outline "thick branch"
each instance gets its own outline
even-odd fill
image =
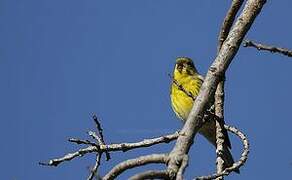
[[[235,24],[229,34],[227,38],[224,42],[220,51],[218,55],[209,69],[199,94],[195,101],[192,109],[181,131],[184,136],[179,136],[175,146],[170,154],[170,160],[168,164],[168,168],[169,174],[172,179],[175,178],[181,164],[183,156],[187,154],[193,142],[194,137],[198,131],[202,123],[202,118],[208,103],[211,98],[214,94],[217,86],[222,76],[223,75],[237,52],[242,40],[247,32],[266,1],[264,0],[248,0],[241,14],[238,18]]]
[[[163,170],[165,171],[150,170],[149,171],[143,172],[135,175],[129,178],[131,180],[136,180],[151,179],[157,179],[157,178],[166,180],[169,179],[167,171]]]
[[[215,95],[215,115],[220,118],[218,119],[217,117],[216,124],[216,155],[217,153],[216,163],[217,173],[221,173],[223,171],[224,167],[224,160],[222,157],[224,149],[224,143],[229,143],[230,146],[230,142],[224,142],[227,137],[228,139],[228,134],[224,134],[224,126],[223,128],[224,122],[224,86],[225,74],[224,74],[222,79],[219,83],[216,90]],[[219,53],[223,43],[228,35],[229,32],[237,14],[244,1],[245,0],[233,0],[225,18],[222,25],[221,30],[219,34],[218,42],[217,53]],[[219,177],[215,180],[223,180],[223,177]]]
[[[120,163],[117,165],[109,172],[103,177],[103,180],[110,180],[114,179],[119,175],[126,170],[136,167],[144,165],[151,163],[166,163],[168,159],[168,154],[150,154],[152,155],[141,156],[137,158],[133,159],[130,159]]]
[[[249,149],[249,143],[247,137],[240,131],[236,128],[231,126],[225,125],[224,124],[224,128],[238,136],[241,140],[243,144],[243,151],[241,155],[241,158],[230,167],[226,168],[223,172],[219,173],[217,173],[210,175],[206,176],[202,176],[195,178],[198,180],[205,180],[214,179],[219,177],[228,175],[231,172],[235,170],[240,168],[246,161],[248,157]]]
[[[291,50],[284,48],[278,47],[267,45],[262,44],[253,42],[253,41],[248,40],[244,40],[243,46],[246,47],[253,47],[260,51],[261,50],[270,51],[272,53],[279,53],[286,56],[291,57],[292,57],[292,50]]]
[[[232,3],[226,15],[222,25],[221,30],[219,34],[217,50],[219,52],[221,48],[223,43],[227,37],[230,30],[235,19],[237,13],[242,5],[244,1],[245,0],[232,0]]]
[[[216,152],[217,156],[216,161],[217,173],[221,173],[224,169],[224,163],[225,163],[223,159],[224,147],[225,139],[228,138],[228,134],[225,134],[227,137],[224,136],[224,131],[223,127],[224,123],[224,80],[222,80],[218,85],[215,94],[215,114],[218,118],[216,120]],[[223,178],[224,177],[219,177],[215,180],[222,180]]]

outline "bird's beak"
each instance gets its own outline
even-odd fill
[[[180,73],[182,73],[183,65],[184,64],[178,64],[177,63],[176,68]]]

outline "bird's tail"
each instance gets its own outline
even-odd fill
[[[224,161],[225,162],[224,169],[227,167],[231,167],[234,163],[234,160],[230,151],[228,147],[224,147],[223,151],[222,158]],[[238,173],[238,174],[240,173],[239,169],[235,169],[234,172]]]
[[[224,170],[226,167],[230,167],[233,165],[234,161],[234,160],[230,151],[231,146],[227,131],[224,129],[223,131],[225,143],[224,141],[223,146],[222,158],[224,161]],[[200,130],[199,132],[210,142],[216,147],[216,130],[215,121],[208,121],[210,122],[206,122]],[[240,173],[239,169],[237,169],[233,170],[237,173]]]

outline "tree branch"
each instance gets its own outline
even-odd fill
[[[158,179],[156,178],[167,180],[169,179],[168,174],[166,170],[162,171],[151,170],[144,172],[143,172],[135,175],[129,178],[131,180],[136,180],[151,179]]]
[[[225,163],[223,158],[224,148],[225,138],[229,138],[228,137],[228,134],[225,134],[227,137],[225,137],[223,132],[224,130],[222,126],[224,125],[224,80],[222,80],[218,85],[215,94],[215,115],[219,118],[216,118],[216,156],[217,154],[216,163],[217,173],[221,173],[224,169],[224,163]],[[216,178],[216,180],[223,180],[223,176]]]
[[[188,165],[188,155],[185,155],[183,159],[182,160],[181,165],[178,171],[177,175],[176,180],[183,180],[184,179],[183,176],[185,170]]]
[[[146,139],[142,141],[133,143],[122,143],[118,144],[102,145],[98,145],[89,141],[90,140],[81,140],[74,138],[69,139],[70,142],[75,142],[73,143],[81,144],[90,145],[89,147],[81,149],[75,152],[71,153],[69,153],[60,158],[53,159],[46,163],[41,162],[38,164],[42,165],[51,166],[57,166],[61,163],[65,161],[69,161],[77,157],[80,157],[88,153],[94,152],[97,153],[101,153],[106,151],[110,152],[111,151],[123,151],[123,152],[134,149],[139,148],[149,147],[157,144],[164,143],[168,143],[178,138],[179,134],[178,130],[175,133],[155,138],[150,139]],[[93,132],[89,131],[92,132],[89,134],[93,133],[92,136],[95,136]]]
[[[245,0],[232,0],[232,3],[226,15],[221,28],[219,35],[218,42],[217,50],[218,54],[221,48],[223,43],[227,37],[230,30],[235,19],[237,13],[242,5],[244,1]]]
[[[260,51],[262,50],[269,51],[272,53],[277,53],[290,57],[292,57],[292,50],[291,50],[284,48],[278,47],[256,43],[250,40],[244,40],[243,46],[246,47],[253,47]]]
[[[123,151],[123,152],[134,149],[138,148],[149,147],[157,144],[164,143],[168,143],[178,138],[178,137],[180,133],[178,131],[172,134],[167,135],[156,138],[150,139],[146,139],[142,141],[134,143],[129,143],[113,144],[104,146],[100,146],[100,150],[105,150],[105,149],[109,151]]]
[[[93,119],[96,125],[97,131],[98,129],[98,133],[100,137],[100,138],[97,139],[100,145],[105,145],[105,142],[103,134],[103,130],[101,124],[98,119],[96,115],[94,113],[93,118]],[[107,161],[111,159],[110,155],[108,151],[105,151]]]
[[[221,49],[218,55],[209,69],[199,94],[195,101],[192,109],[181,131],[184,136],[179,136],[177,140],[176,144],[170,154],[170,159],[168,165],[168,171],[171,179],[174,179],[176,176],[182,161],[183,156],[187,154],[193,142],[194,137],[198,131],[202,123],[202,118],[208,103],[211,98],[214,94],[217,86],[222,76],[223,75],[237,52],[240,45],[246,33],[249,29],[257,15],[259,14],[266,0],[248,0],[242,12],[238,18],[223,44]]]
[[[109,172],[103,177],[103,180],[110,180],[114,179],[119,175],[126,170],[139,166],[145,165],[151,163],[166,163],[168,160],[168,154],[153,154],[149,155],[141,156],[139,157],[134,159],[130,159],[122,162],[117,165]]]
[[[224,169],[224,160],[222,157],[224,149],[223,143],[224,144],[229,143],[230,146],[230,142],[225,142],[225,139],[228,138],[228,134],[225,134],[225,137],[223,131],[225,130],[223,126],[224,124],[224,92],[225,72],[221,81],[218,85],[215,94],[215,115],[218,117],[216,121],[216,156],[217,154],[216,163],[217,173],[221,173]],[[230,7],[224,20],[219,34],[217,50],[217,54],[219,53],[223,43],[228,35],[229,32],[235,19],[236,15],[238,12],[244,1],[245,0],[233,0]],[[223,180],[223,176],[216,178],[216,180]]]
[[[69,153],[64,156],[63,157],[50,160],[48,161],[50,162],[46,163],[41,162],[39,163],[40,165],[51,166],[57,166],[61,163],[67,161],[69,161],[75,158],[76,157],[81,157],[86,154],[89,153],[94,152],[98,152],[98,148],[95,146],[89,146],[89,147],[81,149],[80,149],[77,151],[73,153]]]
[[[83,140],[75,138],[69,138],[68,141],[74,143],[79,144],[77,145],[83,144],[87,145],[98,146],[97,144],[88,140]]]
[[[87,179],[88,180],[93,180],[94,177],[99,176],[98,171],[98,167],[100,166],[101,154],[100,153],[96,155],[96,161],[94,167],[90,170],[91,172]]]
[[[236,135],[240,138],[243,144],[243,151],[239,160],[232,165],[232,166],[225,169],[224,170],[224,171],[220,173],[216,173],[211,175],[206,176],[202,176],[195,178],[198,180],[205,180],[214,179],[222,176],[226,176],[231,172],[235,170],[240,168],[246,161],[248,157],[249,149],[249,143],[247,138],[246,135],[236,128],[231,126],[225,125],[224,124],[224,128]]]

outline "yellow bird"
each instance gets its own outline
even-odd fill
[[[184,122],[186,121],[191,110],[193,105],[194,100],[199,92],[204,79],[198,72],[193,62],[190,58],[184,57],[177,58],[173,74],[173,81],[171,85],[171,90],[170,95],[172,108],[176,115],[180,119]],[[198,132],[203,135],[208,141],[216,147],[216,132],[215,121],[210,121],[204,125]],[[229,149],[231,149],[230,141],[226,130],[224,128],[224,136],[225,140],[223,146],[224,147],[223,152],[223,159],[225,163],[225,167],[229,167],[233,165],[234,161]],[[239,169],[235,171],[239,174]]]

